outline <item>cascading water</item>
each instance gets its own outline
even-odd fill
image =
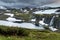
[[[42,18],[43,23],[45,19],[46,18]]]
[[[49,26],[52,26],[53,24],[53,23],[55,16],[53,16],[50,22]]]
[[[44,23],[45,18],[41,18],[43,19],[40,21],[39,20],[39,24],[43,25],[48,26],[48,24]]]
[[[53,25],[52,27],[54,20],[55,16],[53,16],[51,20],[49,26],[49,28],[51,31],[55,31],[59,29],[53,28]]]

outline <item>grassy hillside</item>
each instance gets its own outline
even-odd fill
[[[15,27],[17,28],[12,27],[0,26],[0,40],[60,40],[60,33],[52,32],[48,30],[41,31],[39,30],[32,30],[20,28]]]

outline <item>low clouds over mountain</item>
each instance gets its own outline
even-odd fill
[[[21,6],[39,6],[47,4],[53,3],[57,0],[0,0],[0,5],[7,6],[15,7],[16,5],[16,7]]]

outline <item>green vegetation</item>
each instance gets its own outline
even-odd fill
[[[29,21],[32,17],[32,15],[28,14],[19,14],[14,16],[17,18],[21,18],[19,19],[25,20],[25,22],[29,22]]]
[[[10,17],[5,15],[0,15],[0,20],[6,20],[6,18]]]
[[[13,27],[1,26],[0,27],[0,34],[7,36],[12,35],[23,36],[28,36],[29,34],[28,30],[16,27],[15,28]]]
[[[52,32],[48,30],[43,30],[45,31],[41,30],[43,31],[39,30],[31,30],[22,28],[14,27],[2,26],[0,26],[0,40],[60,40],[60,33]]]

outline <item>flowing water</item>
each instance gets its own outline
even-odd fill
[[[49,26],[52,26],[54,21],[55,16],[53,16],[50,22]]]
[[[49,29],[52,31],[56,31],[59,30],[55,28],[51,25],[53,25],[55,16],[53,16],[51,20],[49,25]]]

